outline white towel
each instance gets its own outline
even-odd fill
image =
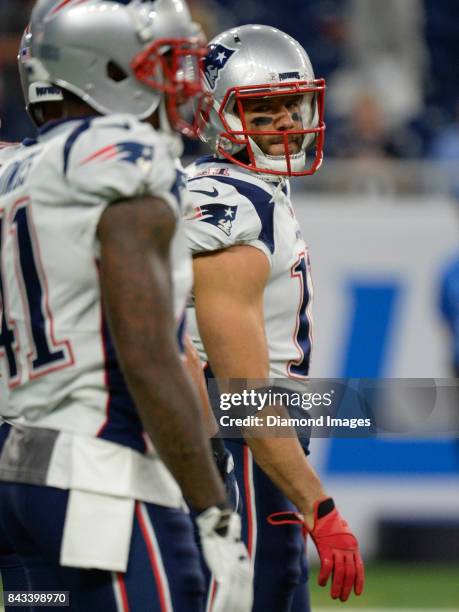
[[[125,572],[127,568],[133,521],[135,500],[131,499],[84,491],[70,490],[61,548],[60,564],[64,566]]]

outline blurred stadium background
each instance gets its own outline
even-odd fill
[[[459,255],[459,16],[457,0],[282,0],[188,0],[196,17],[211,37],[225,28],[245,23],[265,23],[279,27],[297,38],[309,53],[317,75],[328,80],[326,107],[327,127],[324,166],[316,176],[294,181],[294,200],[311,254],[315,292],[315,350],[312,373],[314,377],[376,377],[442,379],[454,376],[452,342],[440,313],[440,288],[445,270]],[[346,610],[459,610],[459,441],[454,433],[442,437],[374,440],[314,440],[312,460],[360,537],[368,567],[368,583],[366,595],[345,606]],[[24,111],[16,68],[17,45],[33,4],[30,0],[0,0],[0,140],[19,140],[35,132]],[[314,611],[338,608],[323,589],[313,588]],[[192,156],[204,151],[200,145],[187,145],[186,155]]]

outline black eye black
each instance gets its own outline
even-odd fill
[[[257,117],[253,119],[253,124],[258,127],[266,125],[270,125],[272,122],[271,118],[264,116],[266,117]]]

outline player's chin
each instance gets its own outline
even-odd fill
[[[280,144],[274,144],[270,145],[268,154],[274,156],[285,156],[285,147],[283,143]],[[288,146],[288,150],[289,154],[293,155],[299,153],[301,149],[300,143],[295,142],[290,142]]]

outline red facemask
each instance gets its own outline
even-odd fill
[[[156,41],[136,56],[131,63],[131,67],[137,79],[153,89],[165,94],[168,117],[173,129],[190,138],[196,138],[212,105],[212,96],[204,90],[201,80],[199,68],[200,61],[208,51],[206,46],[198,39],[185,39],[160,39]],[[192,112],[185,116],[184,111],[189,111],[192,103]],[[162,74],[162,82],[158,81],[158,74]]]
[[[252,171],[269,174],[289,176],[301,176],[314,174],[321,164],[323,159],[324,134],[325,130],[324,115],[325,79],[317,79],[309,82],[302,81],[274,84],[268,84],[252,85],[229,88],[218,110],[218,114],[224,129],[220,134],[220,141],[217,149],[219,154],[234,163]],[[315,102],[317,109],[317,125],[309,128],[281,130],[248,130],[246,122],[243,101],[248,98],[268,98],[278,96],[304,95],[305,94],[314,94]],[[284,146],[285,170],[274,170],[258,166],[249,137],[255,136],[276,136]],[[310,136],[311,144],[315,149],[315,155],[306,169],[295,171],[292,167],[292,155],[289,151],[289,136],[298,135],[304,138]],[[238,113],[243,129],[235,130],[230,127],[226,118],[228,103],[234,104],[234,110]],[[230,153],[225,149],[225,139],[229,143],[244,146],[247,152],[248,162],[241,161],[240,157]]]

